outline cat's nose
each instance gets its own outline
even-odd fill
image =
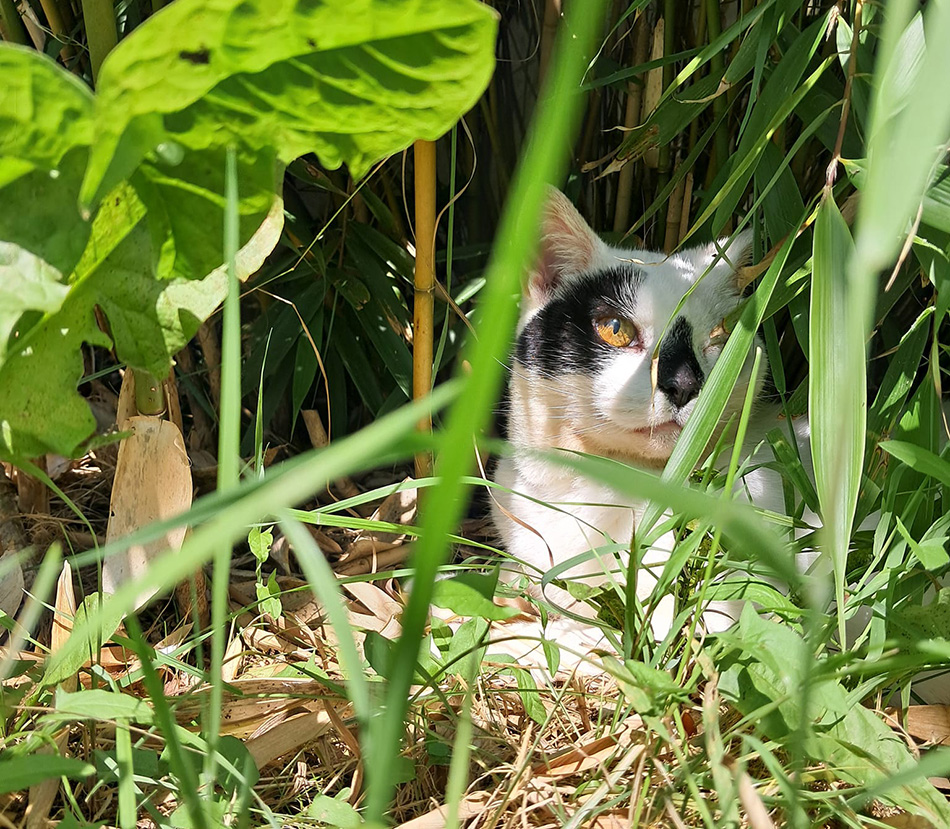
[[[679,408],[683,407],[698,394],[702,384],[702,378],[689,364],[683,363],[673,371],[661,372],[658,378],[657,386],[667,397],[673,405]]]
[[[680,408],[697,396],[704,380],[704,374],[693,352],[692,339],[692,328],[685,318],[679,317],[670,328],[660,348],[657,370],[657,388],[663,391],[673,406]]]

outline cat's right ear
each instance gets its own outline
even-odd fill
[[[541,236],[537,261],[529,276],[526,286],[526,298],[534,305],[540,305],[546,302],[558,288],[573,277],[591,270],[604,244],[581,216],[565,195],[555,188],[549,188],[541,226]]]

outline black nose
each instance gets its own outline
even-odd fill
[[[675,407],[683,407],[699,393],[704,380],[704,374],[695,356],[692,341],[692,328],[684,318],[680,317],[671,326],[660,348],[658,365],[657,386],[667,397]]]
[[[672,404],[677,407],[683,407],[692,399],[697,396],[702,385],[702,378],[688,364],[681,364],[678,369],[666,376],[658,375],[658,388],[665,393]]]

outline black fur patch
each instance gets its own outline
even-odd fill
[[[592,318],[618,313],[623,316],[622,309],[630,304],[643,277],[642,273],[631,268],[601,272],[578,279],[561,294],[546,305],[534,316],[519,335],[515,348],[515,359],[522,365],[528,367],[549,378],[575,373],[592,373],[615,348],[602,341],[594,332]]]

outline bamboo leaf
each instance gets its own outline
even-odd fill
[[[851,531],[862,474],[866,426],[866,381],[864,324],[861,315],[855,314],[846,274],[852,248],[850,232],[830,194],[819,207],[814,238],[812,287],[809,320],[809,410],[815,480],[824,528],[826,547],[834,572],[835,590],[839,611],[839,624],[843,625],[844,580]]]
[[[950,99],[938,79],[950,77],[950,51],[945,47],[950,40],[950,2],[930,3],[924,16],[922,34],[916,17],[902,32],[898,29],[902,10],[906,11],[910,4],[888,4],[884,33],[882,78],[873,101],[868,160],[868,176],[859,211],[856,268],[869,272],[886,266],[898,252],[902,233],[911,220],[936,170],[936,163],[944,151],[950,130]]]

